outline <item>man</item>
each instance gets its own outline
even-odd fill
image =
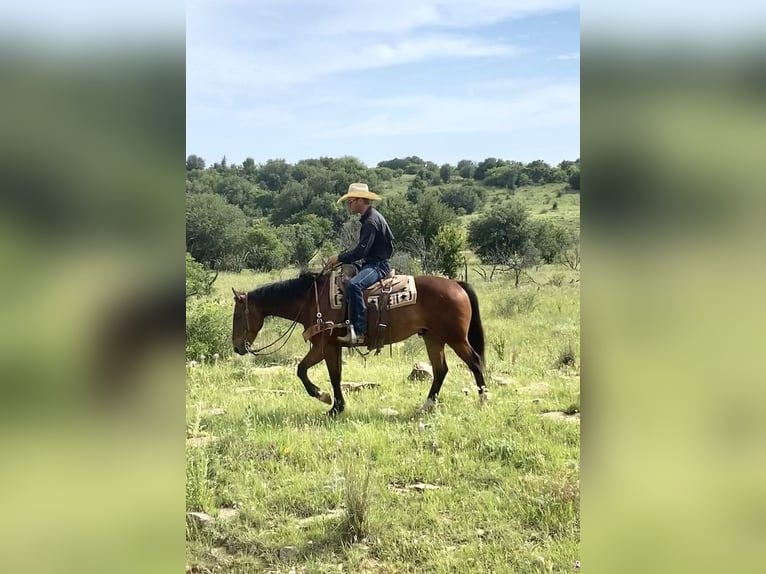
[[[326,265],[327,269],[341,263],[352,263],[360,260],[363,266],[349,282],[346,295],[348,297],[351,323],[347,335],[338,338],[339,342],[357,346],[365,344],[367,325],[366,310],[363,297],[363,291],[390,273],[390,258],[393,252],[393,235],[384,217],[370,205],[370,201],[382,199],[378,195],[369,191],[366,183],[352,183],[349,187],[348,192],[338,200],[338,204],[345,201],[350,212],[361,215],[361,227],[359,241],[355,248],[330,257]]]

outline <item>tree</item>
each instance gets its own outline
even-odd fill
[[[334,192],[339,196],[345,193],[351,183],[358,182],[363,182],[367,183],[371,190],[375,192],[378,182],[376,171],[368,168],[365,164],[355,157],[349,156],[345,156],[337,159],[331,159],[327,158],[326,165],[327,163],[328,173],[335,184]]]
[[[420,217],[420,227],[419,231],[425,242],[426,248],[430,248],[433,241],[440,229],[444,226],[455,222],[457,218],[456,214],[449,208],[439,201],[438,196],[432,190],[423,194],[418,205],[418,213]]]
[[[388,168],[394,170],[404,170],[407,166],[409,162],[408,159],[400,158],[395,158],[393,159],[379,162],[377,165],[378,168]]]
[[[568,181],[569,181],[569,185],[571,189],[580,191],[580,172],[579,168],[573,168],[572,171]]]
[[[286,267],[290,262],[291,248],[282,241],[276,229],[265,220],[257,222],[247,230],[244,241],[247,251],[246,266],[251,269],[262,271],[269,271]]]
[[[330,223],[320,219],[314,215],[307,215],[302,218],[302,222],[279,227],[279,233],[283,240],[291,245],[290,263],[305,269],[311,260],[318,252],[326,241],[331,237],[332,231]]]
[[[444,163],[440,168],[439,172],[440,178],[443,183],[449,183],[452,171],[452,167],[449,163]]]
[[[501,166],[505,163],[503,161],[496,158],[487,158],[478,164],[474,172],[473,177],[476,180],[483,180],[488,172],[493,169]]]
[[[336,231],[340,230],[344,222],[349,219],[349,215],[347,211],[337,204],[337,199],[334,195],[326,194],[322,194],[313,197],[305,209],[305,214],[313,214],[331,223],[333,229]]]
[[[410,156],[404,159],[406,163],[404,169],[404,173],[412,175],[417,173],[425,164],[425,161],[417,156]]]
[[[186,172],[186,193],[215,193],[216,186],[221,182],[221,176],[218,172],[210,169],[199,171],[194,171]]]
[[[513,250],[507,250],[499,254],[501,261],[514,275],[514,284],[515,288],[519,288],[519,283],[520,277],[524,270],[536,264],[539,257],[539,253],[537,249],[531,241],[527,241],[521,248]]]
[[[277,159],[275,160],[268,160],[258,171],[258,181],[267,189],[274,191],[279,191],[286,185],[290,177],[292,166],[283,159]]]
[[[239,257],[243,252],[243,241],[246,224],[246,216],[239,207],[230,204],[220,195],[207,193],[186,195],[186,249],[195,259],[210,268],[219,266],[225,269],[236,269]]]
[[[187,156],[186,165],[186,171],[201,170],[205,170],[205,163],[204,159],[196,155],[191,155]]]
[[[432,255],[434,267],[451,279],[457,277],[458,273],[465,261],[462,252],[465,248],[466,236],[464,228],[458,224],[450,224],[442,227],[437,234],[433,241],[433,253]]]
[[[550,170],[549,175],[546,181],[548,183],[563,183],[567,182],[570,176],[568,172],[557,167],[555,167]]]
[[[499,207],[494,211],[473,221],[469,227],[468,240],[474,251],[483,262],[490,263],[503,253],[521,252],[528,241],[532,239],[529,215],[525,208],[519,203],[514,201]]]
[[[258,169],[253,158],[248,157],[244,161],[242,165],[242,173],[245,178],[252,183],[257,183],[258,179]]]
[[[464,178],[469,179],[473,178],[474,173],[476,168],[476,164],[473,161],[464,159],[459,161],[457,165],[457,169],[460,176]]]
[[[310,171],[304,182],[305,185],[315,196],[320,195],[334,196],[337,201],[336,182],[332,177],[332,173],[325,169],[319,168],[315,168],[311,171]]]
[[[216,183],[214,191],[225,198],[231,204],[236,205],[243,209],[247,206],[251,205],[253,194],[253,185],[246,179],[238,175],[232,175],[225,176]]]
[[[570,233],[565,229],[548,220],[544,220],[535,222],[531,224],[531,230],[532,240],[539,253],[540,258],[547,263],[553,263],[559,256],[562,252],[566,250],[573,241]]]
[[[393,179],[395,175],[395,171],[393,169],[386,167],[376,167],[373,171],[377,176],[380,181],[389,181]]]
[[[399,196],[390,196],[383,199],[380,209],[389,225],[394,236],[394,245],[397,252],[401,250],[412,253],[417,241],[421,224],[420,216],[416,205]]]
[[[483,181],[484,185],[504,188],[514,190],[516,187],[520,171],[520,167],[513,165],[501,165],[487,171],[486,175]]]
[[[290,181],[284,188],[284,189],[275,195],[273,208],[270,214],[271,221],[274,225],[279,226],[288,223],[294,222],[296,218],[303,214],[305,210],[312,198],[311,193],[305,186],[294,181]]]
[[[579,269],[580,263],[580,244],[579,235],[572,233],[571,241],[567,248],[559,254],[559,260],[564,266],[574,270]]]
[[[426,183],[421,177],[417,176],[412,180],[410,185],[407,190],[405,197],[413,203],[418,203],[421,195],[426,189]]]
[[[457,213],[460,210],[466,214],[472,213],[481,206],[482,202],[478,192],[473,185],[463,185],[461,186],[453,185],[442,190],[440,197],[441,202],[448,206]]]
[[[552,171],[550,166],[542,160],[535,160],[530,162],[524,166],[524,174],[526,174],[530,181],[536,184],[542,184],[551,181],[552,175]]]

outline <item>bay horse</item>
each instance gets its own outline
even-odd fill
[[[237,354],[258,353],[250,349],[267,316],[275,316],[287,319],[308,329],[317,323],[317,313],[339,325],[336,329],[317,332],[310,338],[311,348],[297,366],[297,375],[310,396],[332,406],[327,415],[336,416],[346,408],[341,387],[342,360],[341,355],[343,344],[337,342],[337,337],[347,331],[340,309],[331,309],[327,295],[330,279],[327,273],[302,273],[300,277],[266,285],[245,293],[233,289],[235,301],[232,338],[233,347]],[[433,409],[448,370],[444,350],[445,344],[450,346],[471,371],[475,379],[481,403],[487,398],[484,377],[484,335],[476,293],[469,284],[436,276],[418,276],[414,278],[418,298],[414,304],[389,310],[389,325],[385,333],[384,344],[399,342],[417,334],[423,337],[434,376],[427,398],[420,411],[424,413]],[[323,360],[326,364],[333,390],[333,399],[310,381],[307,370]],[[376,325],[368,312],[368,333],[374,333]]]

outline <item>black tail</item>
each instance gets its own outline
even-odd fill
[[[484,362],[485,342],[484,333],[481,320],[477,295],[470,285],[459,280],[458,283],[468,295],[472,311],[468,334],[468,339],[469,343],[473,349],[478,355],[481,360],[482,370],[484,367]]]

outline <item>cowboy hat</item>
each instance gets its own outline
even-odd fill
[[[339,199],[337,203],[356,198],[361,198],[371,200],[381,200],[382,198],[378,195],[368,190],[367,184],[363,183],[353,183],[348,187],[348,192]]]

